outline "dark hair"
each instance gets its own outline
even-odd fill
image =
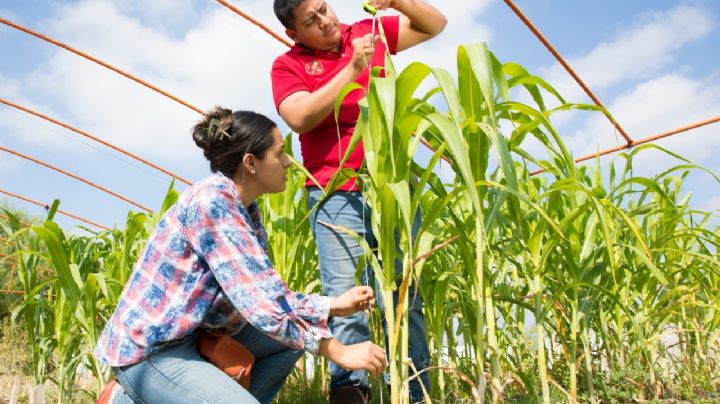
[[[274,12],[276,16],[283,25],[284,26],[289,29],[294,29],[294,16],[293,12],[296,7],[306,0],[274,0]]]
[[[192,134],[193,139],[197,146],[203,149],[204,155],[210,162],[210,168],[212,172],[220,172],[229,177],[233,176],[241,165],[243,157],[247,154],[251,154],[262,160],[267,150],[273,143],[272,130],[277,127],[274,122],[265,116],[251,111],[237,111],[233,112],[228,108],[216,107],[204,115],[203,119],[194,126]]]

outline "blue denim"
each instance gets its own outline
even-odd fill
[[[324,294],[331,296],[338,296],[356,285],[355,278],[359,257],[363,252],[363,248],[350,236],[344,232],[331,229],[319,223],[320,221],[345,227],[364,237],[371,248],[377,248],[377,243],[372,233],[369,207],[365,205],[361,192],[335,192],[320,205],[311,215],[311,228],[318,249],[321,279]],[[430,357],[422,309],[422,295],[413,283],[409,292],[409,340],[408,353],[418,371],[429,367]],[[329,325],[335,338],[344,344],[353,344],[369,340],[368,319],[364,313],[357,313],[351,316],[331,318]],[[330,362],[331,388],[350,386],[369,388],[367,372],[346,370]],[[427,373],[423,373],[419,378],[410,383],[410,397],[412,401],[421,401],[423,397],[420,381],[430,391],[430,381]],[[324,196],[319,188],[312,187],[307,189],[309,194],[308,205],[311,209]],[[396,274],[402,274],[402,262],[398,259],[395,263]],[[416,215],[413,231],[418,232],[420,216]],[[378,294],[378,304],[382,314],[384,305]],[[398,294],[396,290],[393,304],[397,304]],[[369,267],[364,270],[364,274],[370,272]],[[386,329],[385,319],[382,327]],[[363,281],[367,282],[366,274]]]
[[[213,365],[203,359],[197,352],[197,336],[194,335],[176,343],[172,343],[151,356],[136,364],[114,369],[116,377],[125,392],[112,403],[145,403],[149,404],[172,403],[270,403],[283,385],[287,377],[302,353],[274,340],[251,326],[247,325],[234,337],[256,356],[251,375],[251,383],[248,391]]]

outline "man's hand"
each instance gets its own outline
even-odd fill
[[[368,312],[373,306],[375,302],[373,290],[367,286],[356,286],[339,296],[333,299],[330,305],[330,316],[347,316],[360,311]]]
[[[374,39],[371,34],[367,34],[361,37],[353,39],[352,43],[353,47],[353,54],[351,64],[358,75],[368,64],[371,59],[374,52],[374,46],[381,37],[377,34]]]
[[[384,350],[377,345],[369,341],[351,345],[343,345],[334,338],[330,339],[323,339],[320,344],[319,354],[324,357],[334,362],[339,366],[348,370],[366,370],[372,376],[376,378],[380,376],[386,367],[386,359]]]
[[[371,3],[379,10],[385,10],[389,8],[394,8],[394,6],[395,0],[375,0]]]

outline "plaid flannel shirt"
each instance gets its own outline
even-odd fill
[[[221,174],[214,174],[184,191],[174,206],[168,210],[151,235],[122,294],[116,310],[107,323],[95,349],[95,356],[111,366],[119,367],[139,362],[168,343],[185,338],[199,329],[211,329],[229,334],[235,333],[248,323],[277,340],[296,349],[317,354],[320,339],[333,337],[327,325],[331,298],[314,294],[304,295],[291,291],[272,266],[267,254],[267,236],[261,223],[258,206],[254,203],[246,209],[242,204],[234,182]]]

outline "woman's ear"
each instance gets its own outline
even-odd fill
[[[251,154],[248,153],[243,156],[242,165],[244,170],[248,173],[252,175],[254,175],[256,170],[255,165],[255,157]]]

